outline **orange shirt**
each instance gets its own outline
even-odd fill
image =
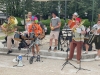
[[[29,24],[28,31],[29,33],[34,32],[34,33],[37,37],[39,34],[42,34],[42,29],[39,24],[35,24],[33,25],[32,23],[30,26]]]

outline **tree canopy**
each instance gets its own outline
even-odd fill
[[[0,3],[2,6],[0,6],[0,10],[1,9],[3,5],[4,8],[5,6],[7,10],[6,11],[2,10],[2,11],[6,12],[10,15],[13,15],[19,17],[23,17],[24,13],[28,13],[26,12],[31,11],[35,16],[35,14],[39,14],[44,16],[48,15],[46,16],[50,15],[50,13],[53,9],[58,10],[59,1],[55,1],[51,0],[53,1],[48,1],[44,2],[31,0],[0,0]],[[92,15],[93,5],[93,0],[70,0],[70,1],[68,0],[67,3],[67,11],[66,15],[67,13],[67,19],[69,15],[70,17],[74,12],[78,12],[79,16],[83,18],[85,18],[86,15],[84,14],[87,13],[87,15]],[[94,12],[95,10],[94,14],[94,18],[97,18],[97,16],[100,12],[100,0],[94,0]],[[59,0],[61,1],[60,4],[60,13],[61,15],[65,15],[65,1],[63,1]]]

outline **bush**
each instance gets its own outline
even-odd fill
[[[47,30],[47,34],[50,34],[50,19],[46,19],[48,20],[43,20],[41,21],[45,26],[46,24]],[[65,23],[65,22],[62,18],[61,20],[61,29],[62,29]]]
[[[21,20],[22,21],[24,19],[17,17],[16,18],[18,22],[18,26],[22,26]]]
[[[23,25],[22,25],[21,21],[24,19],[17,17],[16,18],[18,22],[17,27],[18,25],[18,30],[20,31],[24,31],[25,30],[25,26]]]
[[[47,29],[47,34],[51,33],[50,32],[50,19],[46,19],[48,20],[44,20],[40,21],[45,25],[46,25],[46,26],[48,30]],[[83,25],[87,27],[91,26],[90,25],[90,23],[88,19],[82,19],[85,20],[84,24]],[[61,19],[61,30],[65,24],[65,20],[63,19]],[[68,23],[68,19],[67,18],[66,23]]]
[[[89,27],[91,25],[88,19],[82,19],[85,20],[84,25],[83,23],[84,26]]]

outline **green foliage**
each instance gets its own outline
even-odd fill
[[[90,25],[90,23],[88,19],[82,19],[85,20],[84,24],[83,25],[87,27],[91,26]]]
[[[46,20],[42,20],[41,22],[45,25],[46,25],[46,26],[48,30],[47,29],[47,34],[51,33],[50,32],[50,19]],[[61,19],[61,30],[65,24],[65,20]]]
[[[48,30],[47,29],[47,34],[51,33],[50,32],[50,19],[46,20],[42,20],[41,22],[45,25],[46,25],[46,26]],[[90,25],[90,23],[88,19],[82,19],[85,20],[84,24],[83,25],[87,27],[91,26]],[[61,30],[63,28],[65,24],[65,20],[61,19]],[[66,23],[68,23],[68,20],[66,20]]]
[[[45,25],[46,25],[47,29],[47,34],[51,33],[50,32],[50,19],[46,20],[42,20],[41,22]]]
[[[18,30],[20,31],[24,31],[25,30],[25,26],[23,25],[22,25],[21,21],[24,19],[17,17],[16,18],[18,22],[17,27],[18,25]]]
[[[24,19],[17,17],[16,18],[18,22],[18,26],[21,26],[22,25],[21,21]]]
[[[25,26],[19,26],[18,32],[19,31],[25,31]]]

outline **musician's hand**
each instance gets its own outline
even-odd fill
[[[98,28],[97,33],[100,33],[100,29],[99,30]]]
[[[78,28],[78,25],[75,25],[75,28]]]
[[[55,28],[51,26],[51,30],[54,30]]]
[[[85,31],[81,31],[81,34],[85,34],[87,32]]]

